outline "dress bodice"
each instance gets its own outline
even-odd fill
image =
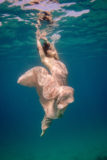
[[[51,64],[51,68],[50,71],[52,75],[57,81],[60,86],[65,85],[63,86],[67,85],[67,78],[68,72],[66,67],[62,62],[58,60],[51,59],[49,60]]]

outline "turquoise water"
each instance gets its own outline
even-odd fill
[[[51,41],[55,38],[55,45],[61,59],[66,65],[69,72],[68,81],[69,85],[73,87],[75,91],[75,99],[74,103],[70,104],[62,118],[54,121],[51,127],[47,131],[43,138],[40,137],[41,129],[41,122],[44,113],[39,102],[38,96],[34,88],[29,88],[21,86],[16,83],[19,76],[32,67],[37,66],[41,64],[36,45],[35,36],[35,32],[36,30],[33,24],[35,24],[37,19],[37,11],[24,7],[20,7],[21,4],[17,5],[14,3],[5,2],[2,0],[0,2],[0,77],[0,160],[80,160],[107,160],[107,106],[106,102],[107,92],[107,27],[107,16],[106,12],[107,8],[107,4],[106,0],[98,0],[94,1],[84,0],[74,0],[75,4],[58,9],[53,12],[53,16],[55,21],[54,26],[48,26],[46,23],[44,27],[49,31],[48,37]],[[64,1],[64,0],[59,3],[69,3],[72,1]]]

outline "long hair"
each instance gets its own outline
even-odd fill
[[[53,50],[51,45],[49,44],[51,43],[44,42],[42,47],[43,47],[44,52],[47,57],[49,57],[48,53],[46,52],[49,50]],[[53,55],[53,57],[57,60],[59,60],[59,58],[57,54]]]
[[[49,51],[50,45],[51,44],[44,42],[43,45],[43,49],[46,56],[48,56],[47,51],[48,49]]]

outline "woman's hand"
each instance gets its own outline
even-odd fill
[[[40,38],[46,41],[47,40],[46,35],[47,35],[46,31],[43,31],[41,34]]]

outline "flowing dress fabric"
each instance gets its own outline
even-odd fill
[[[36,86],[39,93],[37,93],[41,96],[40,97],[42,96],[44,99],[49,100],[54,99],[58,94],[58,86],[59,86],[57,82],[52,75],[49,74],[49,73],[45,68],[41,67],[35,67],[33,73],[34,71],[34,75],[36,78]]]
[[[52,75],[56,80],[60,86],[63,86],[67,85],[67,78],[68,72],[66,67],[61,61],[52,59],[51,61],[52,67],[53,65],[51,72]]]
[[[43,108],[45,113],[44,117],[42,121],[41,127],[42,129],[42,134],[51,124],[53,119],[59,118],[64,112],[68,104],[73,102],[73,91],[72,87],[68,87],[67,84],[67,76],[68,72],[64,64],[61,62],[57,60],[52,59],[48,61],[51,63],[51,67],[50,72],[49,74],[48,70],[43,67],[38,66],[31,69],[26,72],[20,77],[19,76],[18,83],[19,83],[25,86],[34,87],[36,87],[36,89],[40,99],[40,102]]]

